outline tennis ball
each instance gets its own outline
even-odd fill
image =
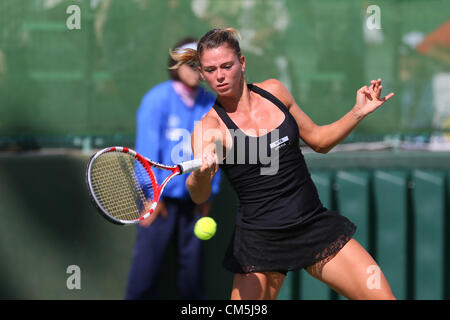
[[[210,217],[201,217],[196,223],[194,229],[194,233],[199,239],[204,240],[208,240],[212,238],[215,235],[217,226],[216,222]]]

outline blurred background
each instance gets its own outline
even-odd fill
[[[123,299],[135,233],[134,227],[122,228],[105,223],[91,205],[84,187],[84,169],[90,154],[103,147],[113,145],[135,146],[135,113],[145,92],[168,77],[167,66],[168,51],[175,41],[187,35],[199,37],[211,28],[232,26],[242,34],[241,48],[247,59],[247,79],[250,83],[272,78],[280,79],[291,91],[300,107],[318,124],[326,124],[340,118],[353,107],[356,91],[372,79],[382,78],[384,93],[395,92],[395,97],[360,124],[345,142],[326,155],[313,154],[303,143],[303,151],[324,204],[351,218],[358,226],[356,237],[376,259],[391,285],[395,295],[401,299],[450,299],[450,78],[450,2],[442,0],[337,1],[333,0],[70,0],[1,0],[0,5],[0,217],[0,299]],[[218,221],[218,234],[205,244],[206,283],[208,296],[214,299],[228,299],[233,275],[222,268],[221,261],[232,232],[236,208],[236,197],[225,179],[211,215]],[[289,273],[279,299],[342,299],[339,295],[301,272]],[[160,299],[177,299],[174,276],[177,260],[172,250],[167,256],[162,277]],[[70,265],[80,266],[82,288],[70,290],[67,286]],[[73,14],[66,11],[71,4],[80,7],[80,28],[71,30],[67,24]]]

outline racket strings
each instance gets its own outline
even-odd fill
[[[146,212],[150,208],[153,197],[153,185],[150,177],[142,164],[131,155],[119,152],[109,152],[101,155],[93,162],[91,172],[91,181],[94,193],[98,201],[108,213],[116,219],[125,220],[136,220]]]

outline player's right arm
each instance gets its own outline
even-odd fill
[[[193,202],[200,204],[206,202],[210,197],[212,189],[212,180],[218,169],[218,159],[216,151],[222,144],[222,135],[220,129],[220,122],[213,116],[207,114],[204,118],[196,124],[192,134],[191,140],[194,158],[202,160],[202,166],[199,170],[192,173],[186,180],[186,186]]]

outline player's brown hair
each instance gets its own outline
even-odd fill
[[[176,69],[185,63],[194,66],[200,65],[200,58],[202,53],[204,49],[209,49],[216,48],[226,43],[231,47],[239,58],[241,56],[241,52],[238,39],[240,39],[240,34],[236,29],[232,28],[225,28],[221,29],[213,29],[207,32],[199,41],[197,45],[197,50],[191,49],[178,49],[170,50],[169,54],[174,61],[178,62],[168,69]]]

